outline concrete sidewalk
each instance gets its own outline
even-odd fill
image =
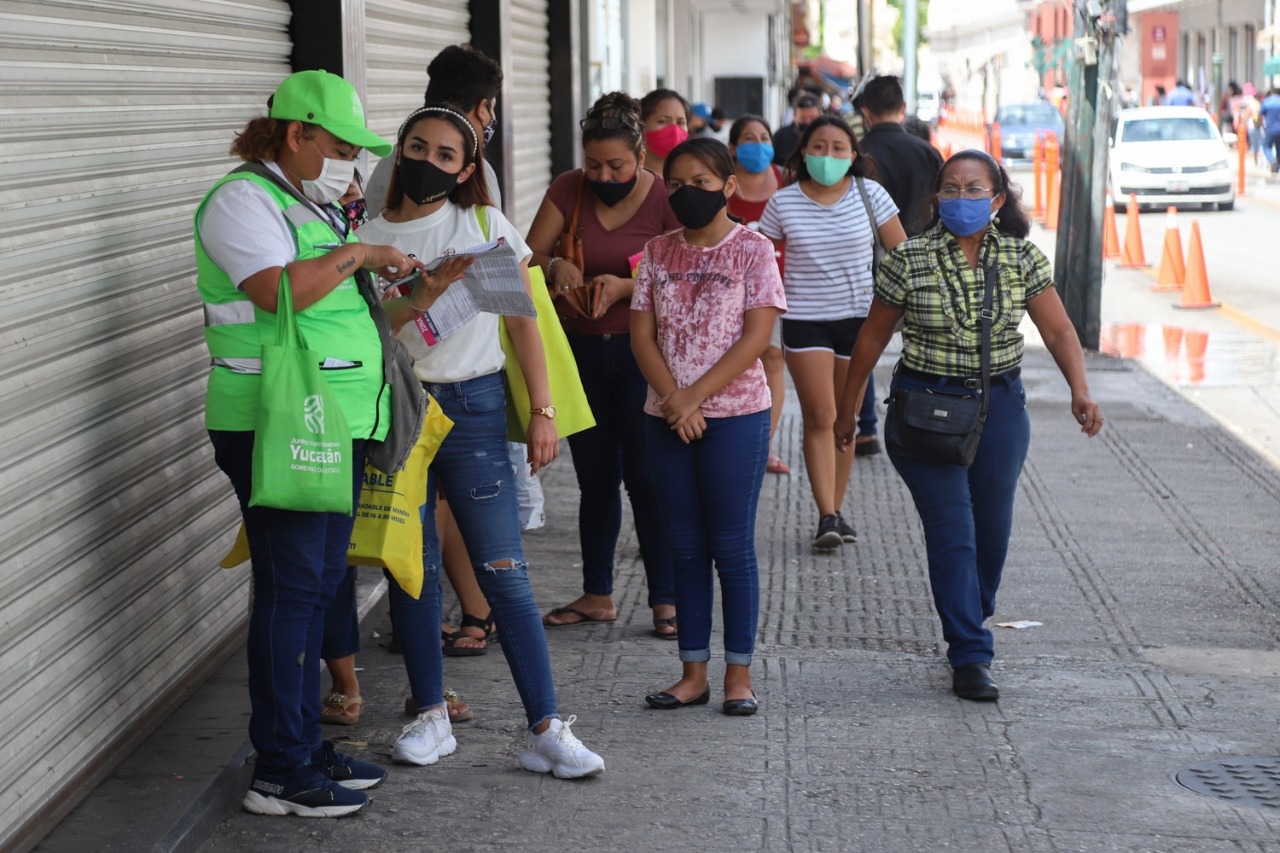
[[[431,768],[396,767],[361,816],[337,821],[261,818],[239,811],[236,767],[143,838],[127,800],[94,813],[93,797],[40,849],[193,849],[213,829],[202,850],[732,850],[1273,850],[1280,847],[1280,810],[1236,805],[1188,792],[1171,775],[1198,761],[1276,753],[1280,575],[1274,570],[1280,474],[1208,416],[1131,361],[1091,357],[1091,383],[1108,421],[1102,436],[1086,441],[1068,415],[1066,388],[1045,350],[1030,349],[1024,371],[1034,438],[1022,483],[1008,568],[995,621],[1034,620],[1042,627],[997,631],[998,704],[967,703],[952,695],[926,576],[922,535],[907,492],[884,455],[858,461],[845,507],[862,540],[832,556],[813,554],[807,545],[816,521],[799,451],[799,416],[791,400],[782,423],[780,449],[797,473],[767,478],[759,518],[762,601],[756,682],[763,709],[754,719],[724,717],[715,675],[711,705],[674,712],[647,711],[641,697],[674,681],[679,669],[674,644],[653,638],[634,534],[627,526],[620,548],[617,624],[555,630],[549,634],[563,713],[579,715],[574,731],[607,759],[608,771],[595,781],[564,782],[517,769],[523,716],[499,648],[475,659],[446,659],[446,681],[474,707],[476,719],[455,728],[460,750]],[[574,599],[581,583],[575,530],[577,491],[568,457],[545,472],[549,525],[525,539],[542,610]],[[363,757],[387,764],[407,687],[401,661],[370,638],[360,659],[366,708],[360,726],[330,732]],[[206,704],[205,733],[230,761],[244,740],[245,691],[230,678]],[[160,797],[185,770],[182,743],[169,739],[169,761],[135,773],[135,785]],[[387,630],[384,602],[365,620],[366,636]]]

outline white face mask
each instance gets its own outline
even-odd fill
[[[324,157],[321,174],[314,180],[302,179],[302,191],[304,196],[317,204],[325,205],[335,202],[345,194],[354,178],[355,170],[355,161],[340,160]]]

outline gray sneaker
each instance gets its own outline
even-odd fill
[[[856,543],[858,540],[857,531],[843,518],[842,514],[837,514],[838,528],[841,538],[844,543]]]

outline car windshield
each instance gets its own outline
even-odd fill
[[[1194,141],[1213,139],[1212,126],[1207,118],[1188,117],[1178,118],[1153,118],[1125,121],[1120,141],[1129,143],[1134,142]]]
[[[1004,107],[998,112],[997,121],[1002,125],[1024,125],[1042,127],[1058,127],[1061,123],[1061,118],[1057,110],[1050,104],[1031,104],[1015,105]]]

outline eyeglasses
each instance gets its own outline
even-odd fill
[[[638,136],[643,134],[640,128],[627,118],[619,117],[590,117],[580,120],[580,128],[584,131],[592,131],[598,129],[609,131],[624,129]]]
[[[967,199],[981,199],[986,197],[993,192],[990,188],[975,185],[962,188],[954,187],[946,187],[940,190],[937,195],[940,199],[949,200],[953,200],[963,197]]]

